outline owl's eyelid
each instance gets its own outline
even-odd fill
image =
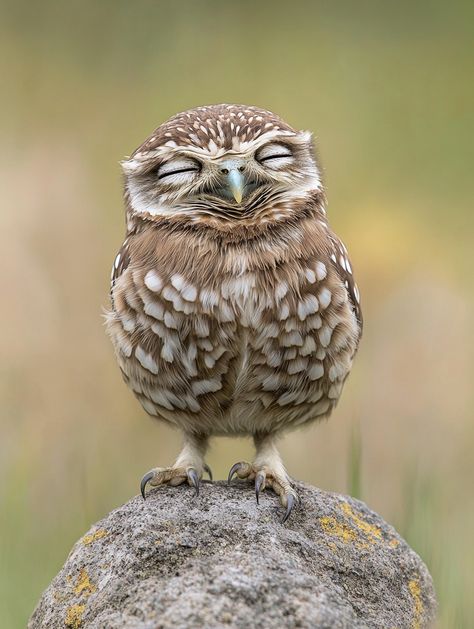
[[[285,143],[281,142],[272,142],[263,146],[256,152],[255,157],[256,160],[261,163],[275,159],[290,158],[294,158],[293,152],[290,146]]]
[[[282,154],[275,154],[271,155],[258,159],[260,163],[274,159],[278,159],[282,158],[293,157],[292,153],[284,153],[286,154],[280,153]]]
[[[185,167],[174,170],[171,170],[160,174],[158,169],[158,178],[159,180],[169,176],[183,173],[192,172],[199,172],[199,169],[200,170],[198,166],[193,167],[189,166],[191,167]]]

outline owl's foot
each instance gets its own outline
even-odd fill
[[[150,471],[143,477],[140,487],[143,499],[147,499],[145,491],[148,484],[154,487],[166,484],[172,486],[177,486],[186,482],[195,489],[196,496],[199,495],[199,488],[202,475],[204,471],[208,473],[212,482],[212,473],[210,469],[204,462],[204,457],[207,447],[208,436],[204,435],[186,434],[185,433],[183,447],[178,457],[173,466],[165,468],[155,468]]]
[[[167,484],[173,486],[177,486],[187,481],[189,485],[195,488],[196,497],[199,495],[199,489],[203,471],[199,472],[195,467],[174,466],[167,468],[155,468],[145,474],[141,481],[140,488],[143,499],[146,500],[146,488],[148,484],[153,487]],[[208,473],[210,479],[212,482],[212,474],[211,470],[207,464],[202,464],[202,470]]]
[[[287,520],[299,498],[297,494],[291,485],[287,476],[284,470],[280,473],[275,472],[270,466],[264,464],[250,463],[243,461],[234,464],[231,468],[228,477],[229,485],[234,475],[241,479],[246,479],[254,482],[256,498],[258,504],[261,491],[268,487],[272,488],[279,497],[280,502],[285,509],[285,512],[281,521],[283,523]]]

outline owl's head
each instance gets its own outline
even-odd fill
[[[322,191],[319,171],[315,157],[310,133],[296,131],[272,113],[255,107],[235,105],[214,105],[190,110],[176,115],[156,129],[148,139],[123,164],[126,194],[130,216],[153,220],[164,218],[216,224],[248,223],[278,221],[295,212],[308,197]]]

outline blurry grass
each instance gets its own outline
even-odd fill
[[[474,582],[469,561],[472,550],[470,537],[459,537],[456,530],[457,526],[449,514],[443,513],[443,505],[441,501],[440,490],[442,483],[436,476],[429,478],[420,475],[415,460],[405,472],[403,494],[405,503],[401,514],[394,523],[400,533],[425,561],[434,580],[439,604],[439,627],[448,628],[469,628],[472,623],[472,614],[469,600]],[[468,508],[462,516],[472,523],[472,512],[468,504]]]
[[[359,499],[363,499],[362,492],[362,444],[359,424],[354,423],[352,426],[349,456],[349,472],[348,493],[353,497]]]
[[[2,132],[0,238],[3,269],[0,355],[0,628],[23,628],[39,596],[60,567],[73,543],[93,522],[137,492],[137,480],[150,466],[172,462],[180,437],[146,418],[123,385],[102,327],[99,308],[107,302],[109,268],[124,234],[118,161],[133,150],[158,123],[178,110],[209,102],[247,102],[273,109],[298,127],[312,129],[318,141],[328,190],[330,220],[349,247],[363,298],[365,330],[361,348],[341,402],[330,422],[288,436],[281,443],[289,473],[325,488],[357,495],[395,525],[430,567],[440,600],[440,628],[470,628],[474,614],[474,546],[472,381],[474,377],[472,274],[474,214],[472,210],[473,84],[472,3],[435,1],[414,3],[276,1],[219,3],[212,0],[79,2],[0,0],[0,68],[4,82],[0,128]],[[234,461],[252,456],[249,441],[215,440],[208,459],[217,477],[223,478]]]

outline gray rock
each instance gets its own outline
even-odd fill
[[[153,629],[208,628],[360,628],[371,627],[420,629],[431,626],[435,615],[436,603],[432,580],[424,564],[391,527],[359,501],[297,483],[302,504],[285,525],[280,525],[281,509],[274,494],[267,492],[257,506],[252,488],[245,482],[236,482],[229,488],[224,483],[202,484],[200,497],[195,498],[190,487],[159,488],[150,492],[146,502],[137,497],[109,514],[76,543],[63,568],[43,595],[29,623],[29,628]]]

